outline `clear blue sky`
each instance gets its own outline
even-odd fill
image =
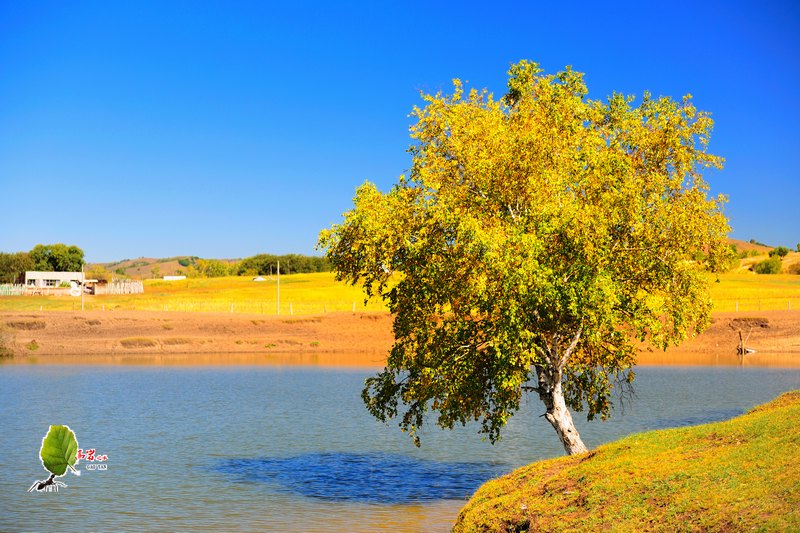
[[[230,259],[262,253],[313,253],[318,231],[340,220],[359,184],[369,179],[385,190],[409,167],[408,112],[420,101],[419,92],[450,91],[454,76],[502,95],[509,65],[524,58],[539,62],[550,73],[569,65],[585,73],[591,98],[604,98],[613,91],[640,96],[644,90],[677,98],[692,92],[697,107],[711,112],[716,122],[710,151],[727,158],[725,170],[707,175],[713,193],[729,194],[728,212],[735,237],[793,246],[800,241],[800,97],[800,2],[588,2],[582,6],[556,2],[344,2],[306,3],[166,1],[112,2],[107,1],[0,1],[0,252],[29,251],[35,244],[62,242],[83,247],[90,262],[147,256],[195,255]]]

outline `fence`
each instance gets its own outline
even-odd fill
[[[714,300],[714,305],[713,310],[719,312],[755,312],[759,311],[794,310],[800,310],[800,299],[788,297],[768,297],[766,298],[749,299],[719,298]]]
[[[18,285],[4,284],[0,286],[0,296],[20,296],[25,293],[25,289],[24,285]]]
[[[144,287],[143,282],[139,280],[121,279],[115,279],[104,288],[97,292],[99,293],[118,295],[127,294],[140,294],[144,293]]]

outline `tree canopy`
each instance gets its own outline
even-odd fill
[[[325,272],[330,271],[330,266],[328,261],[324,257],[307,256],[296,254],[288,254],[279,256],[268,254],[259,254],[242,260],[235,266],[234,271],[237,275],[269,275],[277,272],[277,265],[280,261],[281,274]]]
[[[30,258],[33,262],[35,270],[44,271],[71,272],[76,272],[81,271],[84,261],[84,251],[80,248],[74,245],[67,245],[60,243],[46,245],[38,244],[29,252]]]
[[[710,198],[703,171],[722,167],[723,160],[707,151],[713,123],[709,115],[695,108],[689,95],[679,101],[645,94],[637,106],[633,97],[614,94],[604,101],[589,100],[583,75],[568,68],[554,75],[544,75],[536,63],[523,61],[510,67],[507,94],[499,100],[485,90],[466,90],[458,79],[451,94],[423,95],[425,107],[413,109],[411,172],[385,194],[368,182],[357,189],[353,206],[341,223],[321,232],[319,240],[339,279],[362,286],[368,296],[381,295],[393,315],[395,341],[383,371],[367,380],[362,396],[371,414],[384,421],[399,416],[401,428],[419,441],[417,431],[434,411],[437,424],[446,429],[475,419],[493,443],[527,391],[537,394],[545,406],[545,418],[552,424],[568,454],[587,450],[572,422],[569,409],[605,419],[611,412],[614,385],[631,383],[638,343],[664,348],[707,326],[711,308],[705,272],[723,263],[730,252],[725,239],[729,229],[722,209],[724,197]],[[691,259],[702,251],[702,262]]]
[[[15,283],[21,280],[24,276],[25,271],[33,270],[33,263],[28,252],[24,252],[10,253],[0,252],[0,283]]]

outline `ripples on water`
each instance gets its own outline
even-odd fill
[[[648,428],[652,430],[692,426],[727,420],[731,419],[744,413],[745,410],[736,408],[734,409],[710,409],[699,415],[665,418],[658,417],[648,421]]]
[[[541,417],[542,405],[532,397],[509,422],[501,442],[494,446],[482,441],[474,424],[448,432],[425,426],[420,450],[394,424],[384,425],[369,416],[359,395],[364,382],[373,370],[341,370],[288,367],[207,367],[1,366],[0,376],[0,531],[129,531],[133,530],[286,531],[447,531],[470,493],[485,480],[532,461],[564,454],[555,433]],[[799,369],[680,367],[637,367],[636,395],[624,410],[617,409],[609,422],[588,422],[578,413],[575,418],[584,439],[590,448],[635,432],[728,419],[787,390],[800,388]],[[37,454],[49,424],[65,423],[75,430],[82,447],[94,447],[109,457],[108,471],[66,477],[67,487],[57,494],[29,494],[27,488],[45,473]]]
[[[507,465],[473,462],[446,462],[417,459],[395,454],[323,453],[312,453],[286,458],[234,459],[226,460],[216,467],[217,471],[229,475],[231,481],[238,483],[256,484],[265,483],[277,485],[280,489],[297,495],[331,501],[392,504],[399,504],[450,499],[466,499],[484,482],[500,475],[510,469]]]

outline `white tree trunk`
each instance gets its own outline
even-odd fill
[[[587,448],[582,441],[578,432],[574,425],[571,415],[565,403],[560,374],[553,375],[539,370],[539,395],[546,408],[545,417],[555,430],[568,455],[588,452]]]

